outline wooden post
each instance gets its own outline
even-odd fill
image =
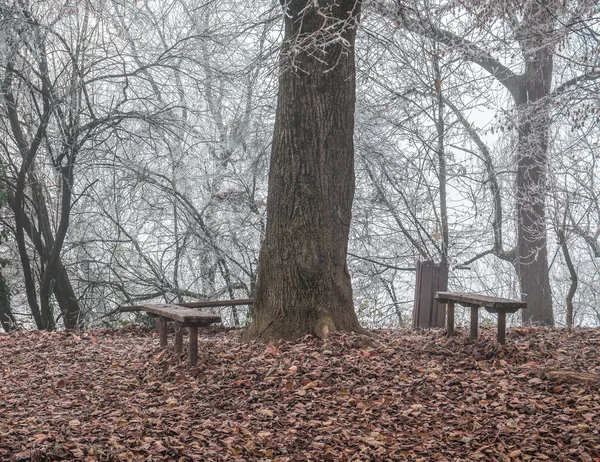
[[[436,264],[432,261],[421,261],[417,263],[417,270],[415,286],[415,298],[413,310],[413,328],[428,328],[437,327],[444,328],[446,325],[446,310],[444,304],[447,302],[438,302],[435,298],[436,291],[444,291],[447,289],[448,271],[447,265]]]
[[[189,362],[191,366],[196,365],[197,361],[198,351],[198,326],[190,326],[189,329]]]
[[[453,335],[454,333],[454,310],[455,302],[452,300],[448,300],[447,305],[447,332],[449,336]]]
[[[161,348],[162,347],[166,347],[168,343],[167,336],[168,331],[167,326],[167,319],[160,316],[159,321],[160,343]]]
[[[479,307],[475,306],[471,306],[471,313],[470,334],[470,339],[473,340],[477,340],[478,336],[478,313]]]
[[[176,325],[175,346],[175,353],[181,354],[183,350],[183,337],[184,329],[179,323]]]
[[[500,344],[505,345],[506,323],[506,313],[503,311],[498,311],[498,341]]]

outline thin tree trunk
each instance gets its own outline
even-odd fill
[[[227,264],[224,258],[220,258],[217,262],[218,267],[222,277],[224,278],[230,299],[235,299],[235,295],[232,283],[231,277],[231,273]],[[239,327],[240,325],[239,315],[236,306],[232,306],[231,309],[233,322],[234,326]]]
[[[578,278],[576,270],[571,258],[566,239],[564,228],[558,228],[557,234],[565,262],[570,274],[571,283],[565,300],[566,302],[566,324],[568,328],[573,328],[574,318],[573,300],[578,286]]]
[[[10,291],[5,277],[1,270],[8,261],[0,259],[0,323],[5,332],[8,332],[16,328],[16,320],[12,312],[10,302]]]
[[[66,155],[68,160],[68,166],[60,169],[62,185],[61,206],[61,211],[60,220],[52,244],[46,243],[46,248],[49,252],[45,268],[42,274],[40,285],[40,295],[42,310],[42,314],[46,313],[52,313],[50,302],[50,293],[54,291],[52,287],[55,283],[58,264],[61,260],[61,252],[68,228],[70,216],[73,181],[73,171],[76,160],[76,156],[77,148],[74,136],[70,141],[69,151]],[[66,328],[76,328],[79,316],[79,308],[77,303],[75,312],[68,312],[70,304],[61,308],[64,323]],[[54,321],[49,327],[55,328]]]
[[[442,77],[439,63],[438,50],[434,50],[433,63],[435,81],[434,85],[436,92],[436,113],[435,121],[437,136],[438,173],[439,187],[440,213],[442,246],[441,247],[441,258],[440,263],[443,268],[447,267],[448,263],[449,231],[447,205],[447,196],[446,192],[447,186],[447,169],[445,153],[445,140],[444,101],[441,87],[442,83]],[[436,49],[438,44],[436,42]]]
[[[70,213],[71,201],[71,185],[63,184],[63,194],[61,198],[61,225],[55,235],[52,230],[52,226],[50,222],[44,193],[41,187],[41,181],[34,170],[30,174],[30,182],[32,190],[32,198],[35,208],[40,229],[36,230],[28,219],[25,225],[25,229],[34,244],[41,259],[46,264],[42,276],[42,280],[47,279],[44,287],[40,286],[40,294],[43,317],[50,319],[55,318],[50,303],[50,292],[54,294],[60,310],[65,328],[70,329],[76,329],[80,327],[80,306],[60,255],[63,240],[66,235]],[[56,261],[50,266],[51,253],[57,244],[57,238],[60,247],[56,249]],[[68,179],[64,179],[64,183],[68,183]],[[50,325],[46,328],[55,328]]]
[[[63,317],[63,322],[66,329],[78,329],[82,327],[82,321],[80,305],[67,272],[61,260],[59,260],[55,266],[53,292]]]
[[[259,259],[254,318],[246,333],[246,339],[258,338],[264,341],[281,338],[296,338],[309,333],[325,338],[332,330],[359,331],[360,326],[354,311],[350,276],[347,268],[346,257],[354,188],[354,144],[355,74],[354,43],[361,3],[354,0],[297,0],[281,1],[284,6],[285,35],[282,53],[277,110],[269,176],[269,198],[267,206],[267,228]]]
[[[32,165],[45,133],[51,114],[49,90],[44,84],[42,88],[43,104],[43,111],[41,115],[40,122],[30,143],[27,140],[22,128],[17,107],[17,100],[14,96],[12,90],[13,79],[15,74],[14,62],[9,60],[5,65],[6,74],[1,86],[11,131],[22,158],[22,162],[17,175],[14,199],[10,205],[14,213],[15,225],[15,236],[22,267],[27,299],[38,330],[45,328],[36,296],[35,278],[27,250],[24,228],[26,219],[25,202],[25,192],[28,170]],[[47,70],[45,66],[45,61],[41,60],[40,73],[44,74]]]
[[[24,212],[20,221],[22,227],[34,246],[37,253],[43,262],[47,262],[49,257],[47,247],[53,245],[54,240],[51,231],[47,229],[50,225],[44,198],[39,198],[35,192],[38,180],[34,175],[30,180],[32,187],[34,205],[36,209],[37,221],[41,229],[36,229],[32,224],[30,216]],[[65,327],[69,329],[79,328],[81,320],[79,303],[64,265],[59,258],[54,273],[54,279],[53,292],[61,311]],[[33,312],[37,327],[40,329],[44,328],[41,319],[41,314],[38,307],[36,316],[36,311]],[[12,190],[8,190],[8,203],[15,211],[15,195]],[[33,274],[32,272],[31,280],[34,297],[36,292]],[[44,236],[49,236],[50,242],[46,244]],[[21,260],[23,265],[23,258],[21,254]],[[26,252],[27,261],[29,258]]]

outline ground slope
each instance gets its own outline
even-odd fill
[[[312,338],[269,345],[239,343],[239,331],[212,330],[201,333],[199,366],[190,369],[183,358],[160,350],[156,335],[141,328],[132,327],[121,331],[91,331],[83,333],[18,332],[0,335],[0,460],[196,460],[209,461],[232,460],[383,460],[565,460],[600,461],[600,386],[597,382],[571,383],[556,381],[548,371],[567,370],[600,374],[600,329],[563,330],[539,328],[511,329],[504,349],[495,344],[493,331],[484,330],[478,343],[471,343],[464,335],[446,339],[442,331],[378,331],[371,337],[344,334],[332,336],[325,344]]]

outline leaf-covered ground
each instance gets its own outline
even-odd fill
[[[547,370],[569,370],[600,374],[600,329],[511,329],[505,349],[496,345],[493,331],[484,330],[478,343],[472,343],[463,335],[447,339],[439,329],[424,332],[378,331],[373,336],[335,335],[324,343],[312,338],[269,345],[239,343],[237,331],[213,330],[201,334],[199,366],[190,368],[184,358],[160,349],[156,335],[143,328],[132,327],[121,331],[57,332],[20,332],[0,335],[0,460],[161,460],[178,461],[263,460],[286,461],[317,460],[343,461],[348,460],[487,460],[500,461],[539,460],[600,461],[600,385],[596,383],[563,383],[548,379]]]

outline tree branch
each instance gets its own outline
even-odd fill
[[[557,87],[552,91],[551,96],[555,97],[560,95],[570,88],[576,85],[581,82],[592,81],[600,79],[600,70],[593,70],[592,72],[583,74],[572,78],[566,81]]]
[[[413,32],[419,35],[444,44],[447,46],[461,51],[465,59],[480,66],[505,86],[510,93],[516,96],[517,84],[521,77],[487,52],[468,40],[447,30],[438,27],[417,17],[404,14],[406,8],[399,12],[393,11],[380,1],[374,1],[377,6],[376,10],[379,14],[393,18],[408,31]]]

